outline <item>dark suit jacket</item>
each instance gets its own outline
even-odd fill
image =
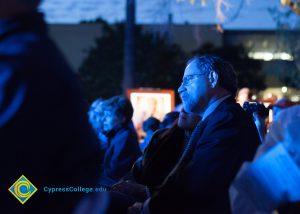
[[[173,125],[169,128],[160,129],[155,132],[152,137],[143,155],[143,158],[135,163],[132,170],[134,178],[138,183],[142,184],[147,186],[151,192],[158,186],[160,186],[165,179],[174,167],[178,162],[180,158],[184,148],[186,141],[184,130],[178,127],[177,122],[179,120],[176,120]]]
[[[247,160],[251,160],[260,142],[259,136],[253,121],[235,101],[233,98],[227,98],[204,121],[200,121],[193,133],[189,142],[186,150],[175,171],[169,175],[160,189],[153,194],[150,200],[149,206],[151,213],[206,213],[210,214],[217,213],[230,213],[230,208],[228,192],[229,187],[237,172],[242,163]]]
[[[42,15],[38,13],[22,14],[9,20],[0,20],[0,140],[1,144],[0,151],[0,183],[1,213],[70,213],[82,195],[74,192],[50,194],[44,192],[44,187],[91,187],[96,185],[100,176],[100,152],[96,137],[89,126],[80,91],[75,75],[55,45],[47,35],[47,28]],[[39,190],[23,205],[7,190],[21,175],[25,175]]]

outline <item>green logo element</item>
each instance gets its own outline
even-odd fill
[[[23,175],[7,190],[10,192],[23,204],[37,191],[37,188]]]

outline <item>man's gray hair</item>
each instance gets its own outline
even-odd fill
[[[218,57],[209,55],[205,55],[203,56],[199,56],[195,57],[188,61],[188,64],[192,63],[190,62],[195,62],[198,68],[201,72],[203,72],[208,75],[211,71],[215,71],[218,75],[218,84],[223,88],[230,92],[233,96],[236,96],[237,90],[237,79],[233,66],[228,62]]]

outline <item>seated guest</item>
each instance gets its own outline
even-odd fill
[[[149,117],[148,119],[144,121],[142,125],[143,129],[146,134],[146,138],[145,136],[143,143],[140,144],[140,147],[142,151],[143,152],[148,145],[150,140],[151,139],[154,132],[159,128],[160,122],[159,120],[153,117]]]
[[[106,133],[108,140],[108,147],[104,155],[103,170],[100,183],[102,185],[109,188],[112,184],[116,183],[119,179],[129,172],[132,167],[133,163],[141,156],[141,152],[138,144],[137,135],[132,125],[131,119],[133,114],[133,108],[130,102],[126,97],[120,96],[116,96],[106,100],[103,104],[103,129]]]
[[[173,111],[174,112],[170,112],[165,115],[160,125],[160,128],[170,128],[174,122],[175,121],[177,120],[179,116],[179,112]]]
[[[137,162],[133,170],[134,176],[136,181],[149,187],[150,191],[161,185],[165,179],[178,162],[186,145],[191,133],[196,126],[199,121],[201,117],[196,114],[184,112],[184,110],[181,112],[179,117],[173,124],[170,128],[162,129],[157,131],[153,136],[146,150],[142,160]]]
[[[285,98],[281,98],[283,99],[278,99],[275,103],[270,105],[269,108],[273,110],[273,121],[271,122],[275,122],[280,114],[283,110],[289,108],[294,105],[296,104],[290,101]],[[266,117],[257,113],[253,113],[255,124],[259,132],[261,139],[262,143],[264,143],[265,137],[267,133],[268,130],[267,129],[269,124],[267,124]]]
[[[273,119],[274,121],[278,119],[277,118],[279,114],[281,111],[294,105],[296,104],[290,101],[285,97],[284,97],[281,99],[276,100],[275,104],[270,105],[270,109],[271,107],[273,111]]]
[[[177,163],[188,140],[193,130],[201,118],[199,115],[182,111],[179,117],[170,128],[161,129],[155,132],[150,141],[148,146],[145,151],[143,157],[136,162],[132,170],[133,176],[134,179],[130,179],[124,180],[114,185],[112,189],[119,192],[130,195],[141,200],[145,199],[147,197],[145,188],[148,187],[151,193],[154,189],[160,186]]]
[[[191,112],[202,117],[202,119],[195,128],[182,152],[178,161],[161,185],[153,191],[148,199],[143,203],[136,203],[128,209],[130,213],[207,213],[214,214],[221,213],[225,214],[230,213],[230,204],[228,192],[231,183],[243,162],[252,159],[260,142],[259,136],[252,118],[248,115],[234,99],[237,89],[237,82],[234,70],[230,64],[220,58],[212,56],[196,57],[189,61],[185,69],[182,83],[178,90],[183,102],[183,109],[187,112]]]
[[[101,123],[99,123],[99,113],[102,113],[95,110],[101,105],[101,104],[104,100],[99,98],[99,99],[94,100],[90,106],[88,113],[89,121],[93,128],[97,131],[99,129],[99,125],[101,125]]]
[[[105,153],[106,150],[108,145],[108,140],[104,133],[103,128],[103,107],[102,107],[104,100],[100,98],[92,102],[88,113],[89,119],[89,121],[91,125],[98,137],[100,147],[102,155],[104,153]]]

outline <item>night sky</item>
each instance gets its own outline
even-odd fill
[[[111,23],[123,21],[125,13],[125,0],[45,0],[41,6],[41,10],[45,12],[48,23],[53,24],[76,24],[82,21],[93,20],[99,16]],[[174,24],[215,24],[217,21],[214,5],[215,0],[207,0],[207,5],[203,7],[198,0],[194,6],[190,5],[187,0],[183,0],[181,3],[177,3],[178,0],[136,0],[137,8],[136,14],[137,16],[137,23],[142,24],[162,24],[168,22],[168,15],[172,14]],[[274,7],[279,8],[281,12],[286,11],[280,5],[280,0],[226,0],[231,4],[231,8],[226,13],[227,19],[223,27],[224,29],[255,30],[271,30],[276,28],[276,23],[270,14],[269,9]],[[290,22],[299,24],[299,16],[293,15]]]

